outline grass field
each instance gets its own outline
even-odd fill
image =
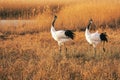
[[[0,25],[0,80],[120,80],[120,28],[119,30],[120,24],[120,0],[91,0],[92,1],[86,0],[87,1],[81,0],[75,0],[77,1],[69,0],[41,0],[42,1],[37,0],[33,1],[34,0],[27,0],[29,1],[21,0],[21,2],[15,0],[0,0],[0,20],[1,18]],[[97,45],[97,52],[95,57],[94,55],[94,51],[93,47],[89,45],[85,39],[84,32],[85,27],[91,17],[94,21],[93,28],[96,24],[95,28],[99,30],[99,32],[107,32],[108,36],[108,43],[105,44],[106,52],[103,52],[102,48],[102,44]],[[69,29],[75,31],[75,39],[72,41],[65,44],[68,49],[68,53],[65,52],[64,45],[62,48],[62,54],[59,53],[58,46],[57,42],[52,39],[50,32],[50,27],[54,15],[58,15],[58,18],[55,24],[57,30],[62,29]],[[12,26],[13,20],[17,20],[17,24]],[[21,21],[32,21],[34,22],[24,23]],[[1,21],[6,20],[4,24]]]
[[[119,64],[120,58],[120,43],[119,39],[120,39],[119,35],[119,31],[115,32],[111,30],[108,34],[109,34],[109,41],[106,45],[106,52],[103,52],[100,44],[97,49],[97,54],[95,58],[93,49],[86,41],[84,36],[84,32],[76,32],[76,36],[75,40],[71,43],[66,43],[68,50],[67,54],[66,54],[63,46],[63,50],[61,55],[60,55],[57,44],[51,37],[50,33],[46,32],[44,32],[37,34],[32,34],[34,35],[28,34],[28,35],[12,37],[6,40],[1,40],[0,43],[0,55],[1,53],[0,60],[0,79],[3,80],[33,80],[82,80],[102,80],[104,79],[109,80],[107,79],[114,80],[119,80],[120,78],[120,62]],[[72,43],[74,42],[75,44]]]

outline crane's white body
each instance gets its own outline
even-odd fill
[[[97,44],[101,42],[100,35],[97,30],[95,33],[90,33],[90,32],[87,27],[85,33],[86,39],[88,42],[88,43],[93,45],[93,47],[96,47]]]
[[[57,41],[59,46],[63,45],[63,42],[64,44],[67,40],[68,41],[72,39],[68,37],[65,35],[65,30],[58,30],[57,32],[53,26],[51,26],[51,32],[53,39]]]

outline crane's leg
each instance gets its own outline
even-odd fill
[[[67,54],[67,47],[65,46],[65,50]],[[65,45],[65,44],[64,44]]]
[[[66,55],[67,53],[67,47],[65,47]]]
[[[96,56],[96,44],[93,44],[94,50],[94,56]]]
[[[65,45],[65,43],[63,43],[64,49],[65,47],[65,51],[67,54],[67,49]]]
[[[96,56],[96,47],[94,47],[94,56]]]
[[[61,42],[58,42],[59,47],[59,51],[61,55]]]
[[[105,47],[104,49],[105,42],[103,42],[103,50],[105,53]]]
[[[59,46],[59,51],[61,55],[61,46]]]
[[[64,42],[65,52],[65,59],[67,55],[67,48]]]

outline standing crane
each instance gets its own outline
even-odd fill
[[[89,22],[88,26],[86,27],[85,34],[86,39],[88,43],[94,47],[95,53],[96,55],[96,47],[98,43],[103,42],[103,50],[105,53],[105,47],[104,49],[105,42],[109,42],[108,41],[107,37],[106,32],[102,33],[98,33],[98,31],[97,31],[93,33],[90,32],[90,27],[93,21],[94,20],[90,19]]]
[[[56,32],[54,25],[55,22],[57,18],[57,16],[55,15],[51,25],[51,34],[54,40],[58,42],[60,54],[61,52],[61,46],[66,44],[64,43],[66,42],[74,39],[74,33],[70,30],[57,30]],[[67,53],[67,49],[66,47],[66,51]]]

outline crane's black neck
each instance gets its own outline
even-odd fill
[[[89,23],[87,27],[88,31],[90,28],[91,23]]]
[[[54,26],[54,24],[56,20],[55,17],[52,23],[53,28]]]

